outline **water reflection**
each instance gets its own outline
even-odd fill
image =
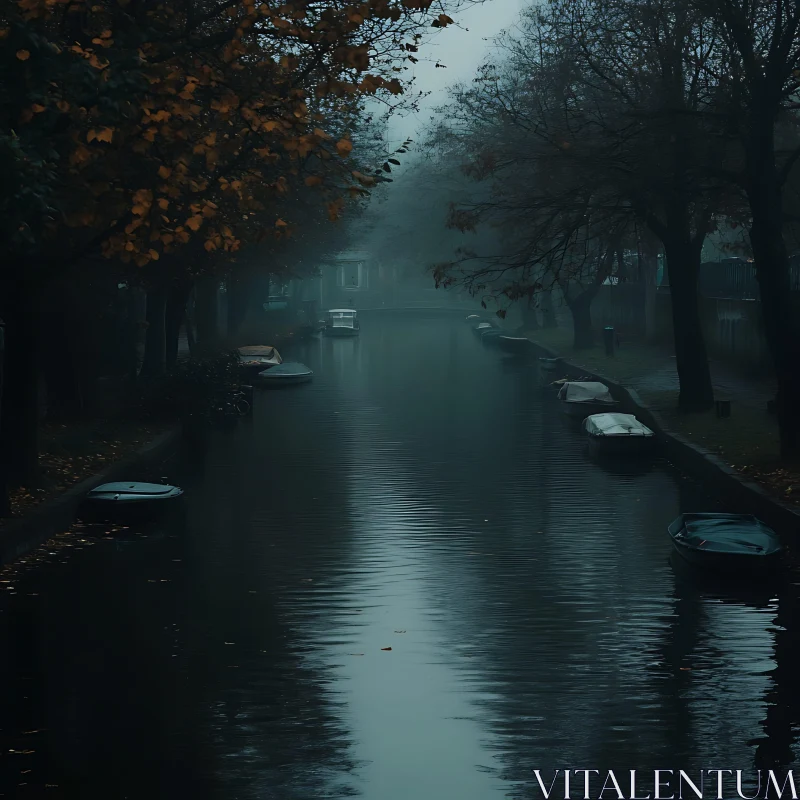
[[[206,460],[184,465],[178,478],[188,489],[187,525],[80,545],[19,576],[0,599],[0,779],[5,796],[91,799],[112,797],[291,798],[358,796],[372,800],[540,797],[532,768],[707,768],[720,763],[747,770],[755,763],[791,766],[798,718],[796,588],[791,578],[764,591],[704,583],[671,559],[666,526],[678,513],[718,506],[658,459],[636,464],[589,460],[580,431],[564,424],[557,403],[540,391],[536,367],[483,346],[459,320],[363,315],[361,337],[300,342],[283,354],[313,368],[315,381],[291,391],[259,393],[252,422],[213,438]]]

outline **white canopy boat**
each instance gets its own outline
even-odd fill
[[[259,384],[265,386],[282,386],[307,382],[311,380],[313,376],[313,372],[305,365],[298,362],[284,362],[281,364],[266,370],[258,374]]]
[[[563,384],[558,394],[558,398],[561,402],[563,411],[569,416],[584,419],[589,416],[614,410],[618,406],[618,402],[613,399],[607,386],[599,382],[574,382],[570,381]]]
[[[651,448],[655,441],[655,433],[638,420],[635,416],[621,413],[602,413],[588,416],[583,423],[584,429],[588,435],[590,445],[599,452],[608,453],[636,453],[643,452]]]
[[[327,317],[324,332],[326,336],[354,336],[360,334],[360,324],[358,319],[356,310],[352,309],[332,309],[327,312]]]

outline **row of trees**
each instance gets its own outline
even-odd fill
[[[445,119],[432,134],[431,144],[441,157],[460,160],[466,172],[486,186],[480,198],[453,204],[450,224],[468,230],[484,223],[500,227],[507,234],[508,251],[488,258],[452,260],[436,268],[436,280],[518,300],[559,283],[576,320],[576,345],[587,344],[588,305],[603,280],[615,273],[625,250],[639,248],[650,265],[659,249],[665,251],[672,302],[681,408],[689,410],[709,408],[713,393],[698,307],[697,284],[703,241],[720,225],[746,226],[761,292],[765,331],[778,382],[776,405],[784,457],[800,457],[800,421],[793,412],[793,399],[800,395],[800,331],[791,303],[787,239],[791,231],[798,178],[794,168],[800,152],[796,110],[800,71],[800,6],[778,0],[556,0],[545,7],[530,7],[514,33],[500,39],[501,58],[481,69],[471,85],[454,87]]]
[[[189,292],[224,278],[246,295],[245,283],[258,274],[287,272],[287,244],[306,246],[307,257],[326,246],[322,228],[358,204],[391,170],[389,154],[381,152],[366,105],[394,110],[404,102],[407,65],[430,31],[453,22],[432,0],[367,0],[353,4],[315,0],[7,0],[0,11],[0,311],[6,323],[5,386],[0,431],[0,461],[3,483],[32,484],[37,472],[38,381],[43,354],[42,313],[66,287],[78,294],[104,269],[116,280],[143,287],[148,293],[146,373],[157,374],[169,363]]]

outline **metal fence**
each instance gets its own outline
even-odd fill
[[[706,297],[712,297],[756,300],[760,298],[760,293],[754,264],[743,259],[728,259],[718,262],[708,262],[701,265],[698,283],[699,292]],[[792,291],[800,291],[800,257],[794,256],[790,261],[790,287]]]

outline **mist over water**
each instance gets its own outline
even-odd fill
[[[137,535],[135,531],[65,550],[47,566],[22,571],[0,598],[1,791],[8,797],[313,798],[352,796],[369,800],[540,797],[532,769],[582,768],[623,769],[791,766],[798,699],[794,677],[796,589],[791,585],[743,595],[705,590],[671,562],[666,526],[679,512],[720,507],[664,463],[635,468],[590,462],[579,433],[564,424],[556,403],[538,390],[536,370],[481,346],[458,316],[375,314],[363,314],[360,338],[317,340],[290,353],[315,370],[312,384],[258,394],[253,420],[215,438],[205,464],[182,465],[172,477],[187,488],[186,523]]]

